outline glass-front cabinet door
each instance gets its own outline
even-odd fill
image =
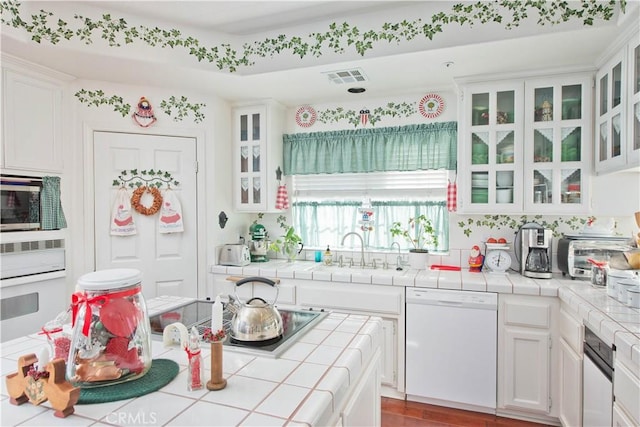
[[[627,161],[626,156],[626,147],[622,144],[626,144],[625,111],[625,105],[628,101],[626,83],[627,75],[625,51],[623,50],[616,55],[600,69],[596,76],[595,133],[595,166],[596,172],[604,172],[623,168]]]
[[[464,128],[460,134],[459,142],[461,146],[461,164],[457,167],[460,175],[458,180],[463,198],[461,211],[485,213],[520,211],[522,206],[521,189],[522,178],[521,169],[523,84],[517,81],[512,83],[476,84],[467,86],[464,91]]]
[[[233,184],[234,188],[236,209],[243,211],[254,211],[262,207],[265,199],[263,182],[264,178],[264,160],[266,143],[265,124],[266,110],[258,106],[246,109],[241,109],[234,111],[234,123],[235,129],[234,136],[235,142],[234,157],[236,176]]]
[[[632,38],[628,46],[628,62],[629,88],[630,96],[627,115],[629,124],[627,128],[630,136],[628,140],[628,157],[627,161],[630,166],[636,166],[640,165],[640,33],[636,33]]]
[[[534,213],[552,213],[583,212],[587,211],[589,173],[591,146],[591,122],[590,118],[591,104],[591,75],[575,76],[566,77],[553,77],[526,81],[525,86],[525,129],[523,157],[524,185],[524,211]]]

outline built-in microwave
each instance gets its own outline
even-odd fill
[[[3,175],[0,178],[0,231],[13,231],[36,230],[41,229],[41,201],[42,179],[31,177]]]
[[[587,260],[592,259],[598,261],[609,261],[616,255],[633,249],[629,238],[605,236],[599,237],[568,237],[566,236],[558,240],[557,253],[558,268],[564,275],[568,275],[572,278],[591,279],[592,264]]]

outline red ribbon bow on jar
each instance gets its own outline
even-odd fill
[[[113,299],[117,299],[135,295],[141,290],[138,286],[124,291],[100,295],[89,297],[86,292],[75,292],[72,296],[72,326],[75,326],[78,311],[82,303],[86,305],[84,318],[84,322],[82,330],[83,335],[88,336],[92,315],[92,305],[95,304],[104,305],[109,301]]]

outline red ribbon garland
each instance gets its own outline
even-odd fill
[[[72,296],[72,326],[76,325],[75,324],[78,311],[81,304],[86,304],[84,323],[82,331],[84,336],[88,336],[90,323],[92,316],[92,311],[91,306],[94,304],[104,305],[108,301],[114,298],[122,298],[135,295],[140,292],[140,287],[136,286],[135,288],[129,289],[124,291],[100,295],[93,297],[89,297],[86,291],[84,292],[75,292]]]
[[[50,334],[61,332],[64,330],[61,327],[55,328],[48,330],[43,327],[41,328],[41,332],[38,333],[38,335],[46,335],[48,340],[51,340],[51,338]]]

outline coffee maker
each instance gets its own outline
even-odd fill
[[[267,233],[265,227],[261,224],[255,223],[251,225],[250,230],[251,239],[249,243],[250,257],[252,262],[264,262],[268,261],[267,253],[269,245],[269,241],[267,239]]]
[[[541,226],[538,224],[532,223],[524,225],[519,231],[519,242],[515,242],[520,245],[520,271],[522,275],[526,277],[547,279],[552,277],[552,231]]]

